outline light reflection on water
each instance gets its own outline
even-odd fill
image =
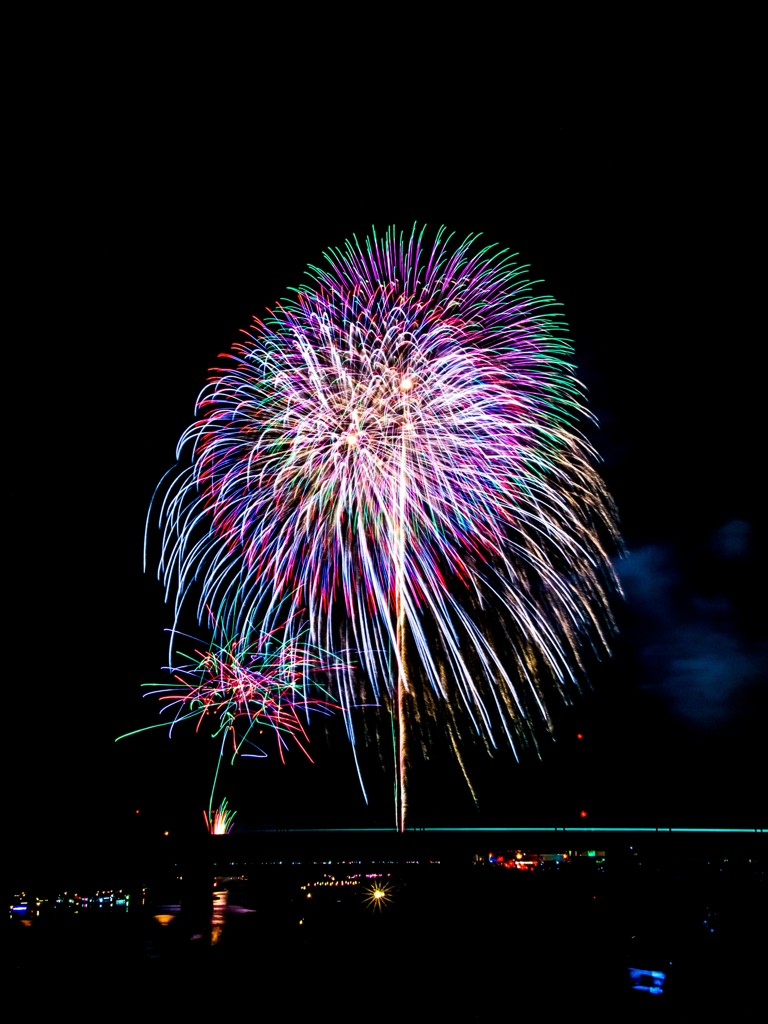
[[[211,945],[216,945],[221,937],[226,918],[226,913],[228,901],[228,890],[224,889],[216,889],[213,894],[213,905],[211,921]]]
[[[41,972],[50,980],[50,995],[73,984],[131,990],[132,998],[168,977],[191,987],[226,972],[238,976],[251,970],[265,950],[291,949],[301,959],[303,988],[322,987],[329,950],[344,966],[349,985],[364,989],[376,964],[386,963],[394,948],[413,985],[422,984],[419,968],[426,951],[440,961],[452,987],[441,996],[446,1012],[465,1001],[464,1021],[474,1020],[476,993],[484,987],[491,1002],[511,985],[556,987],[566,1005],[570,996],[588,997],[592,1008],[615,997],[619,1006],[629,998],[644,1004],[686,1005],[701,992],[745,993],[758,977],[752,938],[766,876],[758,869],[728,881],[717,865],[719,885],[682,884],[677,872],[667,881],[658,871],[633,875],[630,884],[618,884],[608,872],[525,872],[479,867],[459,876],[450,871],[404,868],[373,875],[325,866],[287,872],[256,869],[252,876],[196,874],[159,887],[63,894],[48,900],[17,893],[9,909],[14,976],[37,991]],[[371,901],[374,892],[385,892],[388,898]],[[190,989],[190,1008],[200,1009]],[[645,986],[645,977],[664,981]]]
[[[75,915],[83,913],[124,914],[146,907],[148,900],[146,888],[132,892],[121,890],[98,890],[90,893],[65,891],[54,896],[33,896],[23,892],[15,894],[9,908],[10,917],[29,924],[42,915],[52,913]]]
[[[255,913],[255,908],[230,902],[230,889],[217,877],[209,893],[197,893],[194,901],[195,913],[191,916],[186,901],[153,897],[145,887],[132,892],[124,890],[100,890],[89,893],[77,892],[64,892],[51,897],[32,896],[25,893],[16,893],[10,902],[8,919],[16,929],[44,931],[53,927],[62,927],[66,921],[88,920],[97,928],[96,921],[127,916],[149,922],[165,931],[193,916],[195,929],[188,936],[191,941],[203,940],[213,947],[220,942],[228,920],[234,915]]]

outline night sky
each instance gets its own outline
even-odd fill
[[[132,828],[137,811],[153,826],[196,830],[209,801],[215,747],[188,724],[115,742],[118,735],[157,722],[157,706],[141,686],[165,681],[166,635],[172,618],[153,564],[143,573],[144,522],[154,487],[168,468],[210,366],[329,249],[375,228],[447,225],[460,239],[471,232],[516,253],[540,288],[563,304],[578,370],[600,425],[593,439],[619,510],[627,554],[616,563],[625,592],[615,657],[594,669],[592,693],[562,717],[562,730],[540,760],[477,759],[478,807],[472,802],[454,763],[439,753],[411,779],[412,825],[766,826],[765,774],[766,650],[759,490],[763,428],[753,426],[763,319],[750,242],[757,190],[756,149],[748,114],[697,100],[628,96],[620,117],[600,103],[553,107],[526,118],[512,81],[491,109],[474,104],[375,117],[360,96],[348,110],[323,103],[324,114],[253,87],[253,103],[226,110],[201,89],[181,103],[173,90],[135,92],[108,78],[112,114],[104,121],[82,103],[53,99],[45,119],[67,155],[28,207],[30,226],[23,250],[36,286],[10,372],[32,404],[19,426],[25,452],[19,518],[23,554],[14,616],[21,626],[20,659],[6,712],[12,752],[6,802],[19,827],[17,852],[54,841],[72,847]],[[365,805],[344,735],[311,733],[312,764],[298,752],[235,764],[221,783],[240,828],[394,825],[391,777],[382,769]]]

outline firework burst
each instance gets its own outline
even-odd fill
[[[169,732],[179,721],[196,720],[198,730],[203,722],[210,718],[214,721],[213,735],[226,735],[231,739],[233,759],[240,752],[246,756],[268,756],[253,738],[265,732],[275,740],[281,760],[291,741],[308,756],[306,723],[311,713],[330,714],[340,709],[329,692],[317,682],[307,683],[308,674],[320,671],[320,660],[294,638],[288,643],[275,641],[272,636],[260,636],[252,643],[242,639],[217,647],[194,650],[193,655],[178,655],[186,663],[170,669],[174,681],[168,686],[150,691],[175,712]],[[330,658],[321,663],[325,673]]]
[[[364,891],[364,901],[367,907],[374,911],[380,912],[391,904],[394,898],[394,886],[391,882],[381,879],[374,879],[366,887]]]
[[[158,570],[179,619],[189,605],[199,621],[215,621],[227,637],[272,634],[280,621],[287,644],[300,635],[319,650],[356,652],[356,665],[336,675],[336,698],[355,748],[354,709],[364,703],[383,706],[396,722],[400,827],[404,823],[407,740],[431,722],[442,722],[462,766],[464,737],[471,732],[491,751],[501,742],[516,749],[552,727],[551,702],[570,699],[583,686],[584,648],[607,652],[615,626],[609,606],[618,586],[610,558],[620,543],[615,508],[596,469],[598,459],[584,428],[594,422],[575,372],[567,327],[552,297],[538,297],[516,258],[471,236],[458,243],[442,228],[428,245],[422,233],[391,230],[326,252],[324,268],[308,267],[306,282],[232,346],[198,398],[197,417],[179,439],[177,467],[162,480],[155,500],[163,540]]]
[[[169,724],[163,721],[128,734],[132,735],[160,727],[167,728],[170,736],[181,722],[193,721],[197,732],[206,731],[219,743],[218,756],[211,794],[211,805],[221,765],[229,750],[230,763],[238,757],[267,757],[266,741],[274,741],[281,762],[292,744],[310,759],[308,725],[312,715],[330,715],[341,709],[323,680],[328,678],[333,666],[340,671],[345,664],[331,655],[322,656],[295,637],[287,640],[261,634],[250,640],[243,638],[233,642],[194,647],[189,654],[179,653],[173,665],[168,668],[172,678],[167,685],[146,684],[147,695],[157,697],[161,706],[161,717],[168,713],[173,716]],[[208,818],[214,823],[213,812],[209,806]]]

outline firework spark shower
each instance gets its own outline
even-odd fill
[[[196,417],[179,439],[177,463],[161,481],[149,514],[158,520],[162,539],[158,572],[174,610],[173,638],[188,614],[246,648],[279,630],[287,650],[298,637],[347,667],[334,673],[334,701],[341,709],[364,792],[358,749],[360,715],[380,714],[392,725],[398,826],[404,828],[410,744],[428,745],[437,733],[446,738],[463,768],[466,742],[480,740],[490,753],[502,744],[516,751],[552,729],[552,702],[570,702],[585,687],[589,658],[609,653],[615,627],[611,605],[619,589],[611,558],[622,548],[616,511],[597,468],[600,462],[585,429],[595,423],[575,369],[567,324],[552,296],[539,295],[515,256],[472,235],[459,242],[443,227],[430,239],[425,228],[401,233],[393,227],[327,251],[322,266],[308,266],[303,284],[251,325],[212,371],[197,400]]]

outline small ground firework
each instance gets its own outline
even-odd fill
[[[222,835],[229,834],[232,830],[234,826],[234,818],[237,812],[227,808],[228,801],[224,798],[219,806],[214,810],[203,811],[206,828],[211,835]]]

